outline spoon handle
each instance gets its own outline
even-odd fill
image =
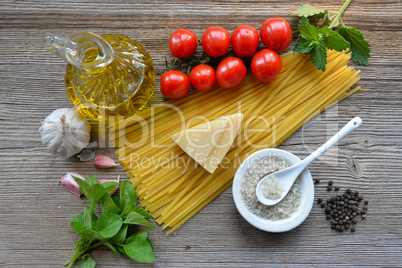
[[[306,167],[317,158],[340,140],[346,136],[359,127],[362,123],[362,119],[360,117],[356,117],[351,120],[337,133],[315,151],[303,160],[303,166],[305,165]]]

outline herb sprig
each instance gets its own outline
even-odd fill
[[[74,247],[75,251],[69,261],[64,264],[70,267],[76,262],[79,267],[95,267],[95,262],[89,255],[89,251],[99,246],[105,245],[109,247],[115,254],[119,255],[123,254],[139,262],[146,263],[154,261],[153,246],[149,239],[146,231],[135,232],[135,225],[140,225],[155,228],[147,219],[153,218],[146,210],[137,205],[137,195],[135,190],[129,181],[122,181],[120,191],[120,197],[111,197],[107,192],[120,184],[112,181],[100,184],[94,176],[88,176],[85,180],[72,176],[80,187],[81,192],[87,197],[90,205],[84,208],[82,213],[75,217],[71,222],[71,226],[75,232],[81,235],[81,238],[76,242]],[[95,205],[99,201],[102,214],[98,217],[94,212],[96,209]]]
[[[326,49],[331,49],[340,52],[349,49],[351,53],[351,57],[354,62],[367,65],[370,54],[370,45],[364,37],[362,33],[354,28],[346,27],[342,19],[342,14],[352,0],[347,0],[338,12],[332,12],[306,4],[302,4],[298,9],[289,14],[295,14],[302,18],[299,23],[298,29],[300,33],[293,51],[305,54],[310,54],[313,63],[320,71],[325,71],[327,60],[327,53]]]

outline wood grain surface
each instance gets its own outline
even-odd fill
[[[280,147],[303,158],[324,142],[353,116],[363,117],[363,125],[309,167],[313,177],[322,181],[315,188],[315,198],[326,198],[330,195],[326,190],[327,181],[331,180],[342,189],[350,188],[362,192],[369,203],[368,218],[356,224],[356,232],[337,233],[331,229],[322,209],[315,203],[309,216],[303,224],[290,232],[279,234],[266,233],[251,226],[238,213],[233,202],[231,187],[168,237],[159,227],[150,231],[156,258],[155,263],[144,265],[114,254],[106,248],[95,249],[92,254],[99,267],[318,267],[402,266],[402,118],[401,63],[402,58],[401,33],[402,3],[398,0],[354,0],[343,15],[344,23],[362,31],[372,46],[369,66],[357,66],[361,71],[359,84],[363,89],[305,124]],[[68,99],[64,85],[65,63],[49,53],[41,46],[40,39],[43,34],[50,32],[66,37],[79,30],[88,30],[99,34],[118,33],[129,36],[143,44],[153,59],[157,74],[156,85],[163,71],[165,57],[171,58],[168,48],[168,37],[178,28],[191,29],[199,38],[207,27],[219,25],[231,32],[240,24],[260,25],[269,17],[281,16],[289,21],[295,30],[298,18],[286,15],[305,1],[278,0],[264,1],[128,1],[121,0],[81,1],[11,1],[1,0],[0,6],[0,267],[60,267],[71,255],[73,246],[78,237],[70,227],[70,222],[87,203],[64,190],[57,182],[65,173],[73,171],[85,175],[92,174],[99,178],[126,177],[121,167],[109,170],[96,170],[91,162],[81,162],[71,159],[67,160],[50,155],[41,143],[38,129],[42,120],[55,109],[72,106]],[[322,8],[337,12],[344,1],[328,0],[307,2]],[[97,155],[109,155],[116,159],[113,148],[102,142],[95,149]],[[157,90],[150,104],[164,100]]]

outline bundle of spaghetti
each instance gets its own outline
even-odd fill
[[[318,71],[311,62],[309,56],[291,52],[281,55],[283,66],[280,75],[271,83],[261,83],[254,78],[252,74],[247,75],[241,85],[231,89],[224,89],[217,87],[207,92],[193,92],[182,99],[168,101],[145,110],[130,118],[116,122],[111,128],[110,135],[115,146],[121,147],[116,153],[137,192],[141,205],[153,215],[157,223],[168,229],[170,233],[186,221],[231,185],[236,171],[243,160],[252,153],[263,148],[277,147],[313,116],[357,91],[361,88],[350,89],[359,79],[356,75],[360,72],[347,65],[350,55],[342,52],[328,51],[326,72]],[[212,175],[202,168],[177,145],[170,139],[171,135],[182,130],[221,116],[232,114],[242,112],[244,119],[239,133],[225,158],[225,162]]]

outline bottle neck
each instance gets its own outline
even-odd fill
[[[67,41],[57,36],[50,34],[45,35],[42,39],[42,42],[48,51],[57,55],[62,59],[74,66],[89,72],[96,72],[101,70],[112,62],[114,57],[114,53],[112,48],[108,42],[103,38],[97,35],[87,31],[74,33]]]

